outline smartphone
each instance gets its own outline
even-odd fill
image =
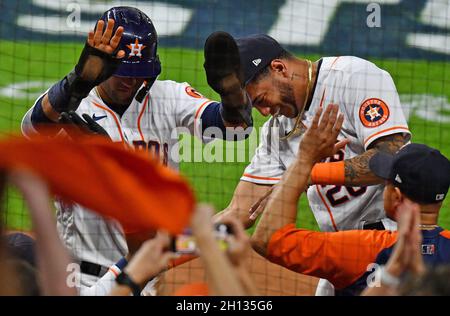
[[[173,237],[172,242],[171,251],[180,254],[198,254],[197,246],[196,245],[195,238],[192,234],[192,231],[189,229],[185,229],[182,234]]]
[[[181,254],[199,254],[195,239],[196,238],[192,235],[192,231],[188,228],[183,231],[182,234],[175,236],[172,240],[171,250],[176,253]],[[214,225],[214,234],[217,241],[220,249],[224,251],[228,249],[228,244],[226,240],[228,236],[233,234],[231,226],[222,223],[218,223]]]

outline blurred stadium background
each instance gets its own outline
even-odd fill
[[[437,148],[450,158],[450,0],[387,0],[383,1],[309,0],[183,0],[139,1],[0,0],[0,103],[0,135],[20,132],[21,117],[42,92],[72,69],[78,58],[88,31],[103,12],[112,6],[121,5],[137,6],[151,17],[159,34],[159,53],[163,66],[161,78],[188,82],[200,92],[212,98],[217,97],[207,85],[203,69],[203,43],[210,33],[217,30],[227,31],[236,36],[267,32],[294,53],[315,60],[323,56],[355,55],[372,61],[392,74],[413,134],[413,142],[422,142]],[[226,207],[247,162],[182,163],[181,170],[191,182],[199,200],[213,203],[218,210]],[[20,197],[12,190],[8,190],[4,203],[5,212],[2,221],[11,230],[31,230],[26,210]],[[318,229],[310,212],[306,201],[302,199],[299,224],[303,227]],[[440,224],[446,228],[450,227],[449,197],[447,198]],[[379,25],[367,24],[374,9],[378,4],[380,11]],[[256,126],[262,125],[264,120],[255,110]]]

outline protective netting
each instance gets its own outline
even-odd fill
[[[398,92],[403,113],[407,119],[413,142],[424,143],[440,150],[446,157],[450,156],[450,41],[450,2],[443,0],[330,1],[322,0],[232,0],[226,1],[204,0],[121,1],[1,0],[0,5],[0,131],[2,136],[12,133],[20,133],[20,124],[25,114],[45,91],[72,70],[78,59],[88,32],[105,10],[117,5],[136,6],[152,19],[159,37],[158,52],[163,69],[159,79],[186,82],[207,98],[218,101],[218,96],[208,87],[203,67],[203,44],[208,35],[217,30],[226,31],[237,37],[258,33],[267,33],[296,56],[314,61],[327,56],[357,56],[371,61],[391,75]],[[255,128],[253,134],[245,141],[236,143],[219,140],[203,145],[191,136],[182,136],[190,155],[186,155],[179,164],[180,170],[189,180],[199,201],[212,203],[218,211],[227,207],[239,182],[259,143],[260,128],[268,118],[261,115],[254,109]],[[249,268],[261,294],[284,295],[315,294],[317,279],[301,275],[272,264],[252,253]],[[3,226],[10,231],[32,231],[31,223],[21,196],[14,189],[7,189],[4,201]],[[205,277],[201,262],[197,260],[170,271],[161,280],[160,292],[168,296],[185,283],[204,281]],[[169,133],[174,124],[144,120],[128,142],[162,154],[172,155],[152,136],[157,128]],[[299,205],[298,227],[314,230],[320,229],[304,195]],[[163,103],[171,99],[170,107],[184,106],[185,99],[177,100],[176,92],[154,96]],[[325,196],[338,202],[355,196],[338,187]],[[445,228],[450,224],[449,201],[448,197],[442,207],[439,224]],[[164,109],[156,108],[157,117],[168,122],[178,119]],[[97,244],[99,253],[115,253],[107,244]],[[199,112],[182,109],[179,115],[196,116]],[[140,121],[142,113],[134,113]],[[74,252],[83,252],[85,248],[81,247]],[[86,216],[85,221],[97,220]],[[100,233],[94,229],[91,233],[95,235]],[[94,252],[90,258],[98,257]]]

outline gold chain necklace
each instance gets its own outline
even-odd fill
[[[308,83],[307,83],[305,99],[301,112],[297,115],[296,120],[294,127],[287,135],[281,136],[280,135],[280,140],[285,140],[291,137],[292,136],[302,128],[300,127],[303,116],[310,94],[311,85],[312,79],[312,63],[310,60],[306,59],[306,61],[308,65]]]

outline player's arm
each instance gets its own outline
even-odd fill
[[[343,142],[335,144],[338,135],[343,121],[343,116],[338,114],[338,105],[329,105],[325,111],[321,120],[319,121],[322,111],[321,107],[315,115],[310,127],[305,134],[300,144],[299,152],[295,160],[290,166],[279,182],[275,187],[269,199],[259,223],[252,237],[252,243],[255,250],[262,255],[266,256],[268,244],[272,236],[275,232],[289,224],[295,224],[297,215],[297,205],[300,197],[307,187],[308,183],[308,179],[314,164],[322,158],[331,156],[341,148],[345,143]]]
[[[218,138],[229,141],[239,141],[248,138],[252,131],[251,127],[243,129],[230,128],[235,126],[226,122],[223,117],[223,103],[215,102],[210,102],[204,110],[201,116],[201,121],[202,135],[207,138],[211,137]],[[216,133],[218,128],[222,133]],[[215,129],[207,130],[212,127]]]
[[[104,21],[98,21],[95,31],[90,31],[88,37],[87,41],[77,64],[74,69],[60,81],[50,88],[48,92],[36,102],[30,117],[31,123],[34,126],[41,124],[47,124],[53,122],[58,122],[61,112],[75,111],[78,107],[82,99],[86,97],[93,88],[110,77],[115,71],[119,65],[121,58],[125,55],[124,51],[115,52],[123,32],[123,27],[118,27],[113,35],[114,20],[110,19],[104,31]]]
[[[139,291],[139,293],[132,293],[138,295],[148,281],[166,269],[170,260],[176,257],[176,254],[168,250],[170,242],[169,236],[165,233],[159,232],[156,237],[145,241],[136,252],[121,273],[125,273],[134,285],[135,291]],[[124,296],[129,295],[133,292],[131,287],[120,283],[113,288],[110,293],[111,296]],[[119,281],[121,277],[119,273]]]
[[[383,182],[383,180],[375,176],[369,169],[369,160],[378,152],[382,152],[390,154],[395,153],[410,140],[405,135],[401,133],[385,136],[378,139],[372,143],[367,151],[360,155],[344,161],[345,175],[345,185],[354,186],[358,186],[379,184]]]
[[[409,136],[400,133],[390,135],[381,137],[373,142],[364,153],[353,158],[342,161],[334,162],[319,163],[315,165],[311,173],[309,184],[337,185],[358,186],[374,185],[383,183],[383,179],[379,178],[372,173],[369,168],[369,160],[378,152],[393,154],[398,151],[401,147],[409,141]]]
[[[197,245],[200,252],[200,257],[204,265],[207,279],[213,295],[223,296],[224,295],[248,295],[245,290],[243,284],[241,283],[237,272],[224,252],[219,247],[214,237],[211,216],[213,213],[213,208],[206,205],[199,205],[193,215],[191,221],[191,227],[196,240]]]
[[[342,109],[348,114],[349,126],[352,125],[358,142],[364,146],[365,152],[355,157],[343,161],[319,164],[314,167],[311,178],[313,184],[328,184],[354,186],[360,186],[380,184],[382,180],[378,178],[369,170],[368,162],[375,153],[382,152],[393,154],[410,140],[410,132],[402,110],[402,106],[394,82],[389,74],[373,65],[368,65],[363,69],[352,74],[347,84],[348,93]]]
[[[67,286],[67,268],[71,260],[69,254],[59,239],[55,221],[52,214],[50,195],[46,184],[39,178],[27,171],[22,171],[16,170],[9,173],[9,181],[17,187],[22,194],[28,206],[33,227],[36,237],[36,246],[37,250],[36,257],[37,265],[40,275],[40,286],[43,295],[77,295],[75,288]]]
[[[236,188],[232,199],[228,207],[219,213],[214,216],[215,220],[219,221],[223,218],[228,216],[237,217],[243,224],[245,228],[249,228],[254,224],[254,220],[250,219],[249,217],[251,213],[250,210],[257,200],[261,200],[271,189],[273,185],[263,185],[241,180],[238,184]]]

